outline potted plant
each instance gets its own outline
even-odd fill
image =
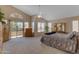
[[[3,21],[4,15],[4,14],[1,10],[0,8],[0,21],[3,25],[5,22]]]
[[[48,32],[48,28],[50,27],[46,26],[45,27],[46,34]]]

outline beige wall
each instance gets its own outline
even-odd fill
[[[67,18],[59,19],[59,20],[54,20],[52,21],[52,27],[54,27],[54,23],[60,23],[63,22],[66,23],[66,32],[71,32],[72,31],[72,22],[73,20],[79,20],[79,16],[75,16],[75,17],[67,17]],[[52,28],[53,29],[53,28]]]

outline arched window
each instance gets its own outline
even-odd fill
[[[24,19],[22,18],[24,17],[20,14],[18,13],[12,13],[12,15],[11,13],[9,17],[14,18]]]

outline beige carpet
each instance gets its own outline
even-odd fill
[[[67,52],[65,52],[51,47],[49,47],[45,45],[40,42],[41,37],[25,37],[27,38],[23,37],[19,37],[19,38],[12,39],[8,41],[3,44],[3,53],[8,54],[63,54]]]

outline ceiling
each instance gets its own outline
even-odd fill
[[[42,14],[42,17],[45,19],[50,21],[51,20],[59,19],[62,18],[66,17],[79,16],[79,5],[40,5],[40,10]],[[27,14],[32,15],[38,15],[39,13],[39,6],[37,5],[14,5],[12,6],[18,9],[19,9]]]

